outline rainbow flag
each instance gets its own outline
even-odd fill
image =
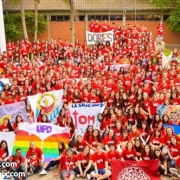
[[[31,141],[34,141],[37,147],[41,148],[44,154],[45,160],[47,162],[51,160],[53,158],[55,158],[59,156],[58,147],[58,142],[63,142],[67,145],[68,144],[69,136],[69,129],[59,127],[53,124],[49,123],[35,123],[31,124],[27,123],[20,123],[20,126],[16,136],[16,138],[14,144],[13,151],[14,153],[17,148],[21,148],[22,150],[22,155],[25,156],[28,149]]]

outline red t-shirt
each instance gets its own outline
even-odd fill
[[[180,144],[177,145],[169,146],[169,150],[172,157],[177,157],[179,155],[180,149]]]
[[[39,165],[40,163],[40,159],[39,158],[33,159],[30,157],[30,159],[29,164],[35,167]]]
[[[87,146],[87,142],[84,140],[82,140],[82,142],[78,144],[76,143],[75,142],[74,147],[78,149],[78,150],[82,150],[86,147],[84,146]]]
[[[21,164],[22,162],[24,165],[25,161],[25,158],[22,156],[16,157],[18,156],[10,156],[9,159],[10,162],[16,162],[15,167],[15,168],[19,168],[19,167]]]
[[[88,165],[88,161],[91,160],[91,155],[89,158],[86,156],[84,156],[83,151],[81,154],[80,152],[77,156],[77,161],[80,161],[83,167],[86,167]]]
[[[126,149],[125,148],[122,152],[121,156],[122,156],[124,160],[134,160],[134,159],[136,156],[136,152],[133,148],[131,151],[129,151]]]
[[[10,131],[9,130],[8,126],[2,125],[0,127],[0,131],[6,132]]]
[[[1,148],[0,149],[0,157],[3,161],[7,156],[7,154],[5,150]]]
[[[101,154],[97,154],[97,152],[93,154],[92,158],[93,162],[96,162],[97,164],[97,168],[100,169],[104,169],[105,167],[105,162],[108,161],[108,158],[106,153],[102,152]]]
[[[120,159],[121,158],[120,154],[116,151],[115,150],[112,154],[110,151],[107,153],[108,159],[110,161],[114,159]]]
[[[41,149],[36,147],[34,150],[30,148],[28,150],[26,154],[26,158],[30,158],[34,152],[35,153],[36,153],[38,158],[41,159],[42,159],[42,157],[43,153]]]
[[[59,162],[61,166],[61,169],[64,170],[73,170],[75,166],[75,162],[77,161],[77,157],[74,155],[73,154],[71,158],[69,158],[65,155],[62,155],[62,156]]]

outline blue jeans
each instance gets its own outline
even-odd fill
[[[11,168],[11,172],[15,172],[13,173],[18,172],[16,173],[21,172],[25,172],[25,167],[22,163],[18,168],[14,167]],[[14,180],[18,180],[21,178],[16,174],[12,177],[14,177]],[[22,180],[27,180],[27,178],[24,174],[24,177],[22,174]]]
[[[59,160],[55,160],[57,161],[50,161],[47,166],[46,165],[45,171],[47,171],[52,167],[59,165]]]
[[[105,173],[105,169],[98,169],[98,174],[100,174],[104,175]]]

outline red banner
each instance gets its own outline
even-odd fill
[[[133,161],[128,161],[112,160],[111,163],[112,172],[112,176],[111,180],[160,180],[160,176],[158,173],[158,167],[159,163],[158,160],[140,161],[139,162]]]

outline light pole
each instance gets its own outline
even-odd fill
[[[2,4],[4,1],[5,0],[0,0],[3,2],[0,2],[0,53],[3,53],[1,52],[6,51],[6,46],[5,31],[4,20],[3,9]]]
[[[126,24],[126,13],[124,5],[125,7],[124,2],[124,0],[123,0],[123,4],[122,2],[123,5],[123,9],[122,7],[123,11],[123,26],[127,25]]]
[[[137,11],[137,7],[136,0],[135,1],[135,23],[136,25],[136,21]]]

